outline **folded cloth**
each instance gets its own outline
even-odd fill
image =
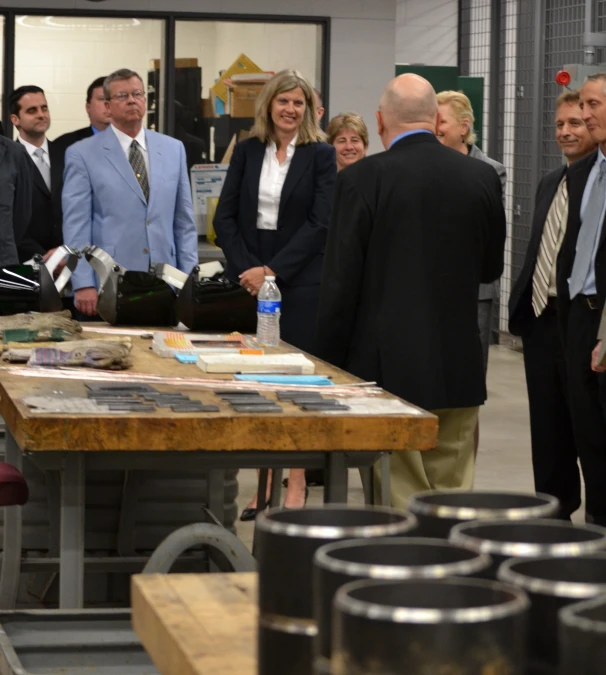
[[[10,343],[4,346],[4,350],[1,357],[3,361],[11,363],[25,363],[29,361],[34,351],[38,350],[37,362],[30,365],[44,365],[48,366],[59,365],[70,365],[65,358],[56,355],[55,351],[66,354],[72,354],[72,358],[78,358],[73,356],[73,352],[80,352],[88,350],[98,350],[93,352],[102,355],[97,358],[105,359],[110,353],[120,360],[125,359],[132,348],[132,340],[127,337],[117,338],[113,337],[109,340],[99,339],[83,340],[74,345],[74,342],[33,344]]]
[[[0,332],[10,329],[25,329],[31,331],[37,331],[38,335],[36,339],[51,339],[54,329],[62,330],[64,340],[76,340],[81,338],[82,327],[79,323],[71,318],[71,313],[67,310],[59,312],[43,313],[24,313],[0,317]]]
[[[86,346],[75,344],[71,350],[52,348],[36,348],[32,350],[28,366],[74,366],[118,370],[129,368],[132,364],[129,354],[131,347],[117,343],[106,343]]]

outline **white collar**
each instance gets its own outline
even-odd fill
[[[291,156],[294,152],[296,145],[298,135],[295,135],[289,143],[287,147],[287,156]],[[271,140],[268,146],[271,151],[275,154],[277,151],[277,146],[275,141]]]
[[[24,145],[27,150],[29,155],[33,157],[35,151],[39,148],[25,140],[19,135],[19,142]],[[48,140],[45,136],[43,143],[40,147],[44,152],[47,158],[49,158]]]
[[[146,142],[145,130],[143,126],[141,128],[136,137],[134,139],[118,129],[111,123],[111,127],[117,138],[124,150],[128,151],[129,150],[133,140],[136,140],[143,150],[147,151]]]

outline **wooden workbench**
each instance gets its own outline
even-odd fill
[[[12,374],[10,369],[0,371],[0,414],[6,421],[6,461],[21,469],[24,451],[42,471],[56,471],[60,477],[60,512],[59,571],[60,607],[81,608],[83,599],[84,556],[85,478],[88,472],[112,469],[169,471],[177,466],[181,472],[208,470],[208,507],[219,522],[223,522],[224,470],[244,468],[323,468],[326,472],[324,494],[326,502],[347,502],[347,466],[369,466],[377,460],[379,452],[431,449],[437,445],[437,418],[416,408],[402,414],[356,415],[341,413],[304,412],[291,403],[280,402],[284,412],[264,415],[236,413],[209,388],[152,383],[159,390],[183,391],[191,397],[220,407],[219,413],[176,413],[168,409],[139,413],[50,414],[33,412],[23,402],[23,397],[30,395],[86,396],[85,379],[71,380],[58,377],[41,378]],[[6,509],[4,528],[3,562],[0,572],[0,607],[14,607],[20,572],[22,539],[21,508]],[[127,372],[169,377],[217,379],[217,375],[207,376],[195,365],[181,364],[174,359],[161,358],[151,351],[151,341],[133,336],[133,368]],[[330,376],[336,385],[360,383],[356,378],[315,358],[316,374]],[[87,332],[85,337],[95,337],[95,333]],[[137,499],[127,492],[125,498]]]
[[[207,404],[220,405],[220,413],[175,413],[168,409],[158,409],[153,413],[74,415],[42,414],[33,412],[20,400],[27,395],[51,395],[59,390],[67,397],[87,396],[84,382],[64,379],[42,379],[11,376],[7,371],[0,373],[0,412],[22,450],[39,452],[56,451],[176,450],[181,451],[199,450],[203,438],[205,451],[268,450],[374,451],[421,450],[435,447],[437,443],[437,419],[428,413],[418,414],[357,416],[304,412],[291,403],[281,403],[285,411],[281,414],[249,415],[234,412],[227,403],[219,400],[212,391],[172,385],[154,385],[160,390],[178,390]],[[133,336],[133,368],[122,372],[145,373],[170,377],[204,378],[205,374],[196,365],[179,363],[176,359],[160,357],[150,350],[151,341]],[[330,376],[336,384],[352,384],[361,382],[358,378],[310,356],[316,365],[316,374]],[[212,379],[233,379],[229,376],[211,375]],[[86,337],[94,338],[96,334],[86,332]],[[397,398],[385,393],[386,398]]]
[[[162,675],[257,675],[257,577],[255,573],[235,574],[141,575],[131,577],[133,626],[143,645]]]

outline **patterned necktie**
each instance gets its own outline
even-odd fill
[[[149,201],[149,195],[150,191],[148,177],[146,168],[142,153],[136,140],[133,140],[130,147],[129,157],[129,161],[137,178],[147,202]]]
[[[582,292],[593,261],[593,253],[598,232],[600,228],[602,213],[604,209],[606,198],[606,161],[602,160],[599,169],[599,173],[593,184],[582,218],[582,224],[578,235],[575,258],[571,275],[569,281],[569,292],[571,301]]]
[[[547,305],[550,281],[553,268],[555,264],[558,251],[558,244],[562,230],[566,225],[568,210],[568,195],[565,177],[563,178],[557,189],[548,213],[541,239],[533,277],[532,298],[532,304],[536,317],[540,316]]]
[[[49,191],[51,190],[51,180],[50,169],[49,165],[45,162],[44,157],[44,150],[41,148],[37,148],[34,152],[36,166],[37,166]]]

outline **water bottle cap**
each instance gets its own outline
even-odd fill
[[[268,281],[275,281],[275,276],[265,276],[265,280]]]

